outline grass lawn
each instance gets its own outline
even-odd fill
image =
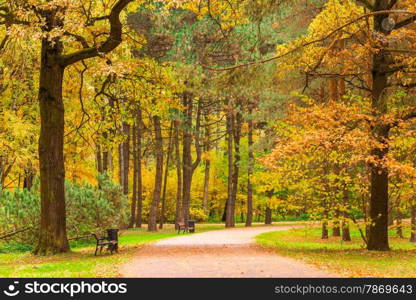
[[[394,231],[390,231],[390,246],[392,250],[387,252],[383,252],[369,251],[365,250],[364,244],[357,229],[351,232],[352,242],[343,242],[339,237],[330,237],[327,241],[320,238],[321,232],[319,228],[303,228],[286,231],[263,233],[256,237],[256,241],[262,245],[274,249],[280,254],[302,260],[345,277],[416,277],[416,244],[408,242],[408,238],[409,234],[408,230],[404,230],[404,239],[397,238]]]
[[[145,228],[128,230],[123,232],[119,238],[120,248],[119,254],[105,254],[94,257],[95,243],[95,239],[81,240],[71,243],[71,252],[65,254],[61,254],[45,257],[34,256],[25,247],[18,249],[14,249],[13,245],[0,244],[0,278],[15,277],[99,277],[119,277],[119,266],[125,263],[142,247],[147,243],[175,236],[177,236],[177,231],[175,231],[173,225],[164,225],[164,229],[154,233],[147,232]],[[212,230],[224,229],[224,224],[196,224],[196,233]],[[236,224],[236,227],[243,227],[245,224]],[[264,225],[255,222],[254,226]],[[282,225],[295,223],[278,223]]]
[[[154,233],[147,232],[145,228],[128,230],[123,232],[119,239],[120,247],[119,254],[105,254],[96,257],[94,256],[95,244],[95,240],[91,239],[77,242],[71,244],[72,251],[69,253],[45,257],[40,257],[32,255],[29,251],[22,252],[0,253],[0,278],[13,277],[118,277],[118,269],[120,265],[128,261],[135,252],[146,243],[152,242],[170,237],[177,236],[177,232],[174,230],[173,225],[167,225],[164,229]],[[201,224],[196,227],[197,232],[220,229],[225,227],[221,224]],[[0,245],[0,250],[4,250],[5,245]]]

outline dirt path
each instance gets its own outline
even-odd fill
[[[262,227],[242,228],[219,230],[180,236],[160,241],[147,246],[140,250],[135,258],[121,268],[120,275],[124,277],[338,277],[338,276],[299,261],[281,256],[269,250],[255,244],[253,238],[257,235],[264,232],[282,230],[288,230],[294,226],[263,226]]]

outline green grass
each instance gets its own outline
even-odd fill
[[[147,243],[175,236],[177,236],[177,232],[174,230],[172,225],[167,225],[164,229],[154,233],[147,232],[145,228],[128,230],[123,232],[119,238],[120,248],[119,254],[105,254],[95,257],[94,252],[95,248],[93,240],[87,240],[71,243],[72,250],[68,253],[45,257],[34,256],[29,251],[23,252],[19,247],[11,246],[6,244],[0,245],[0,249],[7,253],[0,253],[0,278],[15,277],[79,277],[83,278],[88,277],[119,277],[119,266],[127,262],[137,251]],[[197,232],[220,229],[225,227],[221,224],[201,224],[196,227]]]
[[[391,251],[383,252],[365,250],[365,246],[359,234],[358,230],[351,230],[352,242],[343,242],[339,237],[331,237],[327,240],[322,240],[320,237],[321,232],[319,228],[304,228],[285,231],[263,233],[256,237],[256,241],[262,245],[273,249],[283,255],[302,260],[345,277],[416,277],[416,245],[412,243],[408,242],[408,238],[402,239],[394,236],[394,231],[390,231],[390,241]],[[405,237],[409,236],[408,230],[404,230]]]

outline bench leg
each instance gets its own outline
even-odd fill
[[[93,255],[97,256],[98,246],[97,244],[95,251],[95,254]]]

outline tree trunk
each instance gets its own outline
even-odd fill
[[[204,177],[203,198],[203,208],[205,215],[208,215],[209,211],[208,206],[209,190],[210,170],[211,162],[209,157],[204,159],[205,170],[204,171]],[[204,149],[205,153],[209,153],[211,149],[210,140],[210,131],[209,118],[209,114],[207,111],[204,115],[205,119],[205,130],[204,145]]]
[[[227,147],[228,169],[228,195],[226,205],[225,223],[225,227],[233,227],[234,221],[234,214],[232,202],[233,188],[233,180],[232,176],[233,172],[233,146],[232,119],[231,112],[227,111],[226,121],[227,141]]]
[[[387,96],[385,95],[388,84],[388,73],[385,68],[389,65],[388,51],[381,49],[372,57],[372,108],[374,112],[375,122],[372,131],[372,135],[377,143],[383,145],[372,149],[371,153],[375,161],[369,165],[370,169],[370,218],[372,223],[369,229],[369,234],[367,248],[369,250],[377,250],[382,251],[389,250],[388,235],[388,171],[385,165],[385,160],[388,153],[388,148],[389,126],[385,124],[384,117],[387,112]],[[383,28],[382,23],[387,15],[374,16],[374,29],[378,34],[382,35],[389,34]],[[381,0],[376,3],[375,11],[388,9],[388,1]],[[384,41],[381,46],[386,46]]]
[[[130,221],[128,227],[129,228],[130,228],[134,227],[136,219],[136,215],[137,195],[137,136],[136,138],[137,125],[134,125],[133,128],[132,138],[133,148],[133,190],[132,194],[131,211]]]
[[[26,188],[27,190],[31,190],[33,183],[34,178],[35,176],[34,171],[30,162],[30,167],[29,167],[25,170],[25,174],[23,184],[23,188]]]
[[[399,238],[405,238],[403,237],[402,218],[402,214],[400,210],[400,207],[397,208],[396,225],[396,233]]]
[[[136,119],[137,127],[137,138],[136,143],[137,150],[136,148],[137,158],[137,204],[136,223],[136,227],[140,228],[142,225],[142,205],[143,201],[142,178],[142,138],[143,134],[142,119],[142,111],[139,106],[137,113],[137,121]]]
[[[182,216],[183,220],[187,225],[189,219],[190,201],[190,196],[192,180],[192,158],[191,154],[192,138],[192,125],[193,103],[193,99],[191,94],[185,92],[183,96],[184,107],[186,107],[186,119],[184,123],[183,136],[183,147],[182,160],[183,168],[182,172],[183,176],[182,185]]]
[[[103,162],[102,157],[101,146],[99,145],[97,145],[96,155],[96,159],[97,169],[98,173],[102,174],[103,172]]]
[[[247,191],[247,213],[246,226],[252,226],[253,210],[253,188],[251,178],[252,180],[254,166],[254,162],[253,141],[253,122],[251,114],[252,114],[252,109],[250,105],[249,112],[250,116],[248,117],[250,118],[248,122],[248,168]]]
[[[173,123],[173,121],[170,128],[169,137],[169,141],[166,160],[163,186],[162,199],[162,204],[160,218],[159,228],[161,229],[163,228],[163,224],[165,221],[165,216],[166,198],[167,180],[169,173],[169,165],[171,153],[172,144],[173,138],[172,140]]]
[[[335,214],[335,218],[333,226],[333,236],[335,237],[339,237],[341,236],[340,223],[339,219],[340,217],[340,213],[339,209],[336,209]]]
[[[239,177],[240,152],[240,142],[241,134],[242,120],[242,116],[238,111],[233,119],[233,124],[232,128],[234,141],[234,149],[235,153],[234,158],[233,172],[232,181],[232,202],[231,200],[232,210],[233,214],[235,214],[235,208],[237,200],[238,187]],[[235,227],[235,220],[236,219],[232,218],[232,226]]]
[[[123,195],[124,193],[124,150],[123,143],[122,143],[118,145],[118,161],[119,171],[118,176],[119,184],[121,187],[123,191]]]
[[[108,172],[109,168],[109,153],[107,147],[108,147],[107,145],[105,150],[103,150],[102,157],[102,166],[103,172]],[[103,133],[103,137],[106,141],[108,137],[108,136],[107,132],[105,132]]]
[[[152,201],[150,209],[148,224],[148,231],[157,231],[157,216],[158,208],[161,197],[161,193],[163,170],[163,141],[162,137],[160,117],[158,116],[154,116],[153,119],[155,135],[155,144],[156,164],[155,181]]]
[[[176,170],[177,176],[177,181],[176,200],[175,221],[175,227],[176,231],[179,227],[178,226],[178,222],[182,219],[181,214],[182,208],[181,210],[182,196],[182,182],[181,161],[180,156],[179,135],[179,121],[175,121],[174,134],[175,157]]]
[[[40,184],[41,204],[41,219],[39,233],[39,242],[33,253],[40,255],[44,255],[69,251],[69,247],[66,230],[66,215],[64,186],[65,180],[65,173],[63,149],[64,135],[64,105],[62,97],[62,91],[64,68],[58,64],[58,59],[62,51],[62,44],[58,41],[51,41],[46,38],[42,39],[39,93],[38,97],[40,109],[41,123],[39,143]],[[49,17],[55,19],[54,15]]]
[[[413,199],[412,201],[411,208],[411,231],[410,242],[416,242],[416,202],[415,204]]]
[[[205,159],[204,181],[203,194],[203,209],[205,214],[208,215],[208,206],[209,188],[210,170],[210,163],[211,165],[210,159]]]
[[[272,211],[270,207],[268,206],[266,207],[265,218],[265,224],[268,225],[272,224]]]
[[[342,215],[343,213],[342,230],[342,240],[345,241],[351,241],[350,231],[349,222],[349,215],[348,211],[349,203],[349,196],[347,188],[346,189],[346,185],[343,192],[343,208]]]
[[[130,127],[127,123],[123,123],[123,133],[126,137],[126,139],[122,145],[123,155],[123,163],[123,191],[124,195],[128,195],[129,191],[129,177],[130,147]]]
[[[322,224],[322,231],[321,238],[324,239],[328,239],[329,235],[328,230],[328,214],[329,214],[327,206],[326,208],[326,203],[324,203],[325,208],[324,208]]]

